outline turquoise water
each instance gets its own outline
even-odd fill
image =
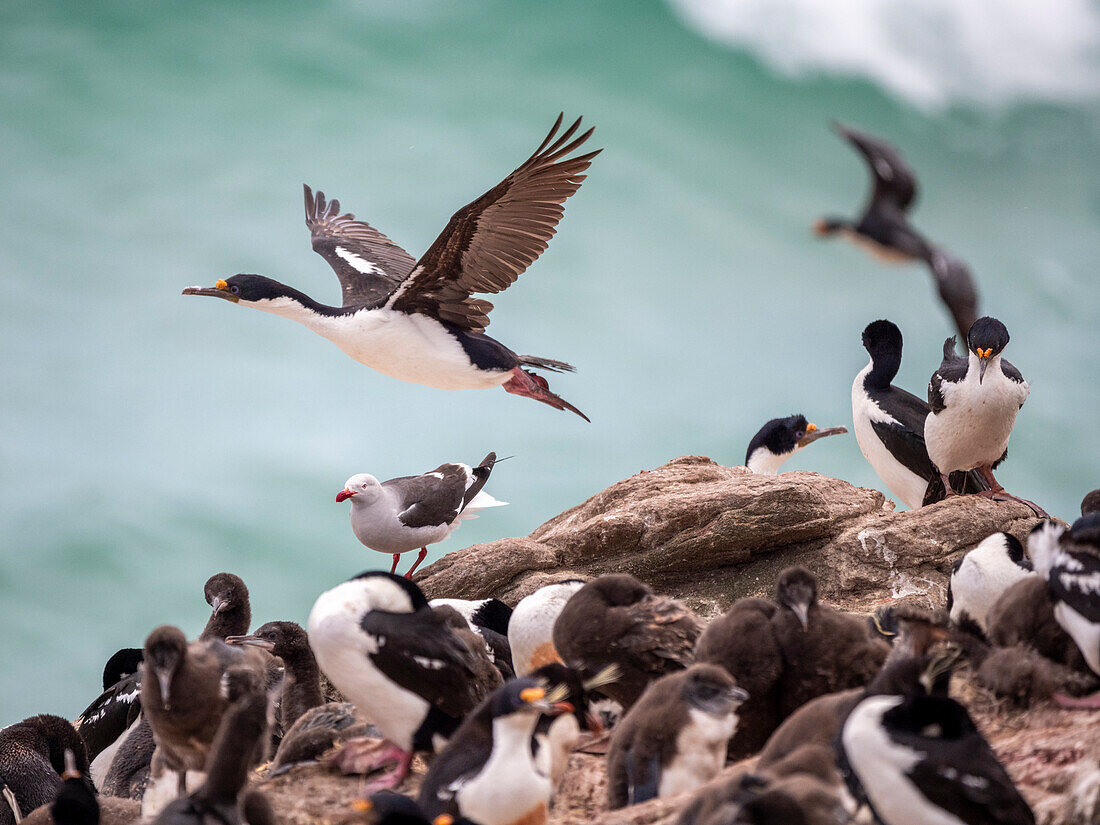
[[[255,620],[304,619],[317,593],[363,569],[389,563],[357,543],[335,495],[356,471],[391,478],[495,451],[518,456],[497,468],[488,489],[511,504],[467,524],[435,553],[528,530],[615,480],[686,453],[740,464],[748,439],[767,418],[800,411],[822,426],[850,423],[850,381],[866,360],[858,338],[866,322],[886,315],[902,326],[908,346],[899,382],[921,395],[950,325],[922,268],[884,268],[847,246],[816,241],[808,227],[818,213],[856,211],[866,186],[860,161],[826,129],[833,117],[896,140],[921,176],[917,225],[970,263],[983,291],[983,309],[1003,319],[1014,336],[1008,354],[1033,385],[1000,480],[1061,516],[1072,516],[1083,493],[1097,486],[1100,211],[1100,109],[1082,59],[1079,85],[1014,86],[959,96],[959,73],[935,95],[909,92],[889,79],[890,64],[832,71],[827,58],[785,67],[765,48],[727,38],[674,6],[653,2],[317,2],[69,3],[10,0],[0,8],[0,382],[0,724],[42,711],[74,717],[97,694],[101,665],[117,647],[140,645],[151,627],[167,621],[197,634],[208,613],[201,585],[214,571],[234,570],[251,586]],[[389,380],[345,357],[329,343],[284,319],[179,295],[181,288],[243,271],[263,273],[334,302],[338,284],[311,249],[302,219],[301,183],[318,186],[414,252],[422,253],[455,209],[489,188],[531,152],[562,109],[595,125],[600,154],[546,254],[498,301],[489,332],[519,351],[569,360],[579,373],[552,378],[552,387],[591,416],[592,424],[497,390],[450,393]],[[877,486],[851,437],[823,441],[787,464]],[[981,54],[980,77],[1005,74]]]

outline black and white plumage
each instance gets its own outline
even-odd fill
[[[1100,513],[1091,513],[1078,520],[1069,531],[1056,522],[1042,522],[1034,528],[1029,536],[1028,549],[1037,572],[1047,583],[1055,620],[1074,641],[1091,670],[1100,676],[1100,540],[1100,531]],[[1094,706],[1100,706],[1100,695],[1096,695]]]
[[[574,708],[561,700],[565,690],[548,690],[543,680],[531,676],[510,681],[486,698],[455,733],[448,745],[434,760],[421,786],[418,800],[421,807],[429,817],[460,815],[481,825],[542,825],[546,822],[552,789],[551,778],[538,770],[532,750],[532,736],[541,715],[551,716],[571,712]]]
[[[941,365],[932,375],[928,388],[929,413],[925,422],[925,439],[929,456],[946,488],[948,474],[955,471],[977,469],[991,488],[977,494],[1005,500],[1022,501],[1042,515],[1046,515],[1031,503],[1007,494],[993,476],[992,470],[1006,458],[1009,438],[1019,411],[1028,397],[1030,387],[1018,370],[1001,356],[1009,341],[1009,334],[1003,323],[992,317],[983,317],[974,322],[967,336],[967,358],[956,355],[954,337],[945,340]]]
[[[964,263],[926,239],[910,224],[907,215],[916,198],[917,184],[914,173],[892,144],[835,122],[833,128],[861,154],[871,174],[873,187],[863,212],[857,221],[833,217],[818,219],[814,225],[815,232],[822,237],[839,233],[865,249],[876,258],[887,263],[902,263],[920,260],[926,264],[936,283],[941,299],[951,314],[960,334],[964,335],[977,317],[978,295],[972,276]]]
[[[558,616],[570,599],[586,583],[580,579],[567,579],[545,585],[519,601],[513,611],[509,621],[508,638],[515,675],[522,677],[545,665],[562,661],[553,641],[553,629]]]
[[[614,730],[608,755],[608,805],[613,810],[658,797],[670,796],[697,788],[714,778],[725,764],[727,745],[738,724],[738,709],[749,696],[726,671],[717,665],[698,663],[683,671],[666,675],[650,684],[643,695],[630,709]]]
[[[467,518],[473,518],[479,510],[506,505],[482,490],[496,462],[496,454],[491,451],[476,468],[462,463],[447,463],[421,475],[396,478],[381,482],[370,474],[358,474],[349,478],[335,501],[351,500],[351,524],[357,539],[368,548],[393,555],[391,573],[395,572],[400,554],[419,549],[418,558],[405,576],[409,578],[427,555],[427,545],[443,541]]]
[[[947,697],[923,695],[873,695],[860,700],[845,721],[837,742],[839,764],[852,793],[869,803],[878,821],[886,825],[1035,825],[1034,815],[961,704]]]
[[[1022,543],[1012,534],[998,532],[989,536],[954,564],[947,593],[947,606],[951,619],[958,625],[968,619],[976,623],[985,634],[989,630],[988,615],[1002,594],[1019,580],[1035,575],[1031,561],[1025,556]]]
[[[431,750],[448,737],[482,697],[477,693],[476,663],[470,650],[448,624],[445,615],[432,610],[420,589],[408,579],[381,572],[366,572],[322,594],[313,606],[308,622],[309,641],[321,669],[343,695],[376,724],[386,741],[382,747],[369,747],[353,739],[336,758],[343,769],[358,773],[396,760],[397,769],[373,783],[375,789],[396,786],[407,774],[414,750]]]
[[[846,427],[834,427],[820,430],[815,423],[809,423],[802,414],[769,420],[756,434],[750,442],[746,454],[745,465],[751,472],[774,475],[778,473],[779,467],[795,453],[822,437],[847,433]]]
[[[457,212],[419,261],[366,223],[340,212],[340,205],[305,187],[306,224],[311,229],[313,248],[332,266],[342,285],[342,306],[327,306],[290,287],[260,275],[240,274],[217,282],[214,288],[188,287],[182,294],[213,296],[295,320],[334,343],[355,360],[399,380],[450,390],[502,386],[509,391],[588,418],[549,389],[546,380],[523,367],[561,372],[574,370],[569,364],[551,359],[519,355],[484,333],[493,304],[472,294],[501,292],[514,282],[546,249],[564,212],[563,202],[579,188],[597,151],[572,155],[592,134],[592,129],[578,135],[580,118],[561,132],[562,115],[532,156],[492,189]]]
[[[900,329],[889,320],[876,320],[863,330],[862,342],[870,357],[869,363],[857,374],[852,387],[852,409],[855,437],[862,453],[891,492],[906,505],[913,509],[941,500],[945,493],[940,475],[928,455],[924,437],[925,423],[931,409],[927,402],[892,384],[901,364],[903,341]],[[957,490],[972,492],[989,488],[981,476],[977,472],[954,475],[951,480]]]

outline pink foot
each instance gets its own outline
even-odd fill
[[[1077,709],[1100,710],[1100,691],[1084,697],[1071,697],[1065,694],[1057,693],[1052,697],[1056,704],[1067,709]]]
[[[542,377],[517,367],[511,371],[512,378],[502,385],[507,392],[536,400],[560,410],[568,410],[578,415],[586,421],[591,421],[582,412],[559,396],[549,390],[547,381]]]
[[[395,769],[371,781],[366,788],[366,793],[373,793],[380,790],[391,789],[398,787],[408,775],[413,757],[413,753],[403,751],[393,745],[389,755],[396,763]]]
[[[354,774],[366,774],[385,763],[384,755],[393,745],[386,740],[367,737],[358,737],[346,741],[341,749],[326,760],[328,764],[333,765],[345,773]]]

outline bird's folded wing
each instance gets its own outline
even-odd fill
[[[864,158],[872,174],[873,188],[868,208],[877,203],[888,203],[903,211],[907,210],[916,198],[917,186],[915,175],[894,146],[886,141],[860,132],[835,122],[834,129],[859,151]]]
[[[432,472],[419,476],[404,477],[387,481],[382,485],[396,496],[401,508],[396,516],[408,528],[434,527],[449,524],[457,518],[463,506],[467,475],[457,464],[444,464]]]
[[[1069,552],[1062,550],[1056,553],[1049,575],[1049,584],[1052,596],[1065,604],[1089,622],[1100,623],[1100,555],[1085,549]]]
[[[567,156],[587,140],[593,129],[573,138],[580,125],[580,118],[558,136],[562,115],[534,154],[492,189],[454,214],[446,227],[391,298],[387,306],[406,312],[426,312],[468,331],[482,331],[489,323],[490,301],[470,298],[472,293],[496,293],[508,288],[545,249],[564,212],[563,202],[578,189],[585,178],[584,173],[599,150],[573,157]]]
[[[969,825],[986,825],[991,822],[1000,825],[1035,825],[1034,815],[981,736],[967,738],[966,743],[950,744],[944,742],[945,748],[925,749],[922,760],[911,769],[910,775],[921,791],[931,802]]]
[[[469,648],[443,623],[444,619],[429,609],[411,613],[386,613],[379,611],[369,611],[360,623],[364,631],[380,640],[378,651],[369,655],[372,662],[387,678],[407,690],[418,695],[448,715],[461,719],[477,702],[474,663]]]
[[[355,219],[351,213],[341,214],[339,200],[326,201],[323,192],[319,191],[314,195],[309,186],[304,185],[306,224],[311,232],[313,249],[328,261],[341,283],[343,306],[381,306],[412,270],[416,262],[408,253],[383,234],[366,223]]]
[[[943,382],[958,383],[964,379],[968,368],[968,359],[958,356],[955,351],[955,336],[945,339],[943,350],[943,356],[940,367],[933,374],[928,385],[928,402],[933,413],[939,413],[945,409],[946,404],[943,392]]]

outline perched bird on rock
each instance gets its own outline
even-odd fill
[[[497,460],[495,453],[489,453],[476,469],[461,463],[447,463],[423,475],[396,478],[381,482],[369,474],[358,474],[349,478],[335,501],[351,500],[351,525],[358,540],[368,548],[393,555],[391,573],[395,572],[400,554],[419,548],[417,560],[405,575],[409,578],[427,555],[427,545],[443,541],[466,519],[483,509],[506,505],[482,490]]]
[[[1034,815],[962,705],[950,698],[925,695],[896,696],[878,695],[863,698],[846,719],[837,744],[842,772],[853,794],[868,802],[878,821],[886,825],[943,825],[947,823],[988,823],[992,825],[1035,825]]]
[[[785,663],[777,686],[780,717],[784,718],[807,701],[820,695],[867,684],[878,673],[889,652],[888,644],[871,636],[863,620],[818,601],[816,577],[806,568],[795,566],[782,571],[777,579],[776,600],[781,607],[770,620]]]
[[[620,677],[603,691],[627,709],[635,702],[652,680],[668,673],[683,669],[692,662],[694,644],[702,628],[701,623],[691,611],[675,600],[655,594],[651,588],[628,574],[607,574],[587,583],[576,592],[562,610],[554,625],[553,642],[566,664],[591,675],[612,664],[618,665]]]
[[[585,583],[582,579],[567,579],[545,585],[519,601],[512,613],[508,627],[508,639],[515,675],[524,676],[544,665],[562,661],[553,641],[554,624],[565,605]]]
[[[514,282],[545,250],[563,214],[563,202],[579,188],[597,151],[569,156],[593,134],[591,129],[577,137],[580,119],[559,134],[562,115],[532,156],[491,190],[454,214],[444,231],[418,261],[371,226],[340,212],[340,205],[305,187],[306,222],[311,231],[313,247],[335,270],[342,287],[342,306],[327,306],[290,287],[260,275],[240,274],[218,281],[213,288],[189,287],[182,294],[212,296],[295,320],[334,343],[354,359],[382,373],[404,381],[451,390],[503,386],[505,390],[587,418],[580,411],[549,390],[545,379],[523,368],[573,372],[572,365],[551,359],[519,355],[484,333],[493,304],[472,294],[501,292]]]
[[[940,474],[929,458],[924,436],[925,422],[931,409],[928,402],[892,384],[901,365],[903,340],[900,329],[887,319],[871,322],[863,331],[862,342],[870,357],[869,363],[857,374],[852,387],[852,412],[856,439],[862,453],[891,492],[906,505],[913,509],[942,500],[945,492]],[[968,473],[955,473],[950,477],[955,489],[961,492],[975,492],[988,489],[988,485],[976,470]]]
[[[420,806],[429,817],[445,814],[464,817],[482,825],[542,825],[546,822],[552,789],[551,779],[537,769],[532,752],[532,737],[541,714],[556,715],[573,712],[572,706],[561,701],[566,690],[548,691],[542,679],[523,677],[509,682],[490,695],[469,717],[456,732],[446,747],[433,761],[421,786],[418,799]]]
[[[669,796],[699,787],[714,778],[725,764],[727,745],[738,723],[738,709],[749,696],[723,668],[709,664],[695,664],[681,672],[671,673],[652,682],[615,728],[608,754],[608,805],[615,809],[663,796]]]
[[[54,715],[42,714],[25,719],[0,730],[0,825],[13,825],[40,806],[52,802],[62,786],[62,774],[66,771],[65,756],[67,750],[75,756],[73,766],[87,779],[88,764],[84,745],[78,733],[69,721]]]
[[[978,298],[974,282],[967,266],[945,250],[932,244],[912,227],[906,215],[916,198],[917,185],[914,173],[893,145],[884,140],[862,133],[835,122],[833,128],[861,154],[871,173],[873,188],[864,211],[856,222],[834,217],[818,219],[814,225],[815,232],[823,237],[839,233],[884,263],[903,263],[919,260],[926,263],[936,283],[941,300],[951,314],[960,334],[965,334],[977,316]]]
[[[1025,557],[1022,543],[1011,534],[999,532],[989,536],[954,564],[948,589],[947,606],[952,621],[959,624],[968,619],[976,623],[983,633],[988,633],[988,615],[998,599],[1006,590],[1020,580],[1035,575],[1031,561]]]
[[[1009,334],[1004,324],[995,318],[983,317],[974,322],[967,335],[968,358],[956,355],[954,337],[945,340],[941,365],[933,374],[928,386],[928,399],[931,410],[925,421],[925,439],[929,455],[950,495],[949,474],[957,470],[977,469],[984,477],[990,489],[976,493],[1000,500],[1020,501],[1042,516],[1047,515],[1034,504],[1007,493],[993,476],[993,469],[1007,457],[1008,442],[1018,413],[1029,395],[1029,386],[1019,371],[1001,355],[1009,342]]]
[[[821,430],[815,424],[807,422],[804,416],[799,414],[770,420],[759,430],[750,442],[746,453],[745,466],[754,473],[777,475],[780,466],[796,452],[823,437],[847,433],[846,427],[834,427]]]
[[[449,737],[481,698],[476,680],[477,662],[465,642],[454,632],[445,615],[432,609],[420,589],[407,578],[380,572],[366,572],[322,594],[313,606],[306,629],[319,666],[339,690],[379,727],[385,741],[349,740],[335,758],[336,764],[346,771],[364,773],[394,762],[395,769],[372,783],[371,791],[397,786],[407,774],[415,750],[433,750]]]

